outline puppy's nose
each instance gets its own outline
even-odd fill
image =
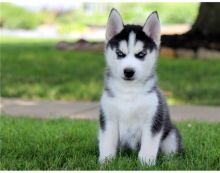
[[[132,78],[133,77],[135,73],[134,69],[130,68],[125,68],[124,70],[124,74],[126,78]]]

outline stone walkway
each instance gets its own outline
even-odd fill
[[[55,101],[30,101],[17,99],[13,99],[1,98],[0,103],[1,114],[4,114],[12,116],[24,116],[42,118],[56,118],[65,117],[69,118],[90,119],[98,119],[99,111],[99,102],[77,102]],[[195,120],[215,122],[220,122],[220,107],[202,106],[170,106],[171,117],[174,121],[187,120]]]

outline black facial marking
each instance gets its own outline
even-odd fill
[[[153,49],[157,49],[157,47],[154,41],[148,36],[145,33],[142,29],[143,29],[142,26],[138,25],[124,25],[124,27],[122,31],[118,34],[113,37],[107,44],[107,48],[109,46],[111,46],[112,49],[115,48],[117,49],[119,46],[120,41],[125,40],[127,43],[128,41],[130,32],[134,32],[136,36],[136,41],[140,41],[144,43],[144,49],[150,50],[150,53]]]
[[[136,54],[135,55],[136,58],[140,60],[144,60],[145,57],[147,53],[147,50],[145,49],[140,52]]]
[[[125,54],[120,50],[119,50],[117,47],[116,52],[118,59],[121,59],[125,57],[127,55]]]
[[[100,108],[100,116],[99,117],[100,127],[104,132],[106,124],[103,110],[104,109]]]

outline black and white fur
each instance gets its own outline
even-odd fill
[[[107,68],[105,79],[105,86],[100,103],[100,120],[99,143],[99,162],[103,163],[107,160],[114,158],[119,147],[128,147],[135,150],[139,150],[138,157],[142,164],[155,165],[157,154],[159,149],[166,154],[179,153],[182,149],[181,137],[178,130],[171,122],[167,105],[162,93],[157,86],[157,78],[155,72],[157,57],[160,44],[160,23],[158,17],[157,12],[153,12],[148,18],[143,27],[138,25],[124,25],[120,15],[117,10],[112,9],[108,21],[106,32],[106,44],[105,53]]]

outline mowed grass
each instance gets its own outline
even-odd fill
[[[99,100],[103,86],[103,78],[105,63],[103,52],[81,51],[60,51],[55,48],[55,44],[58,40],[27,39],[2,37],[0,42],[1,48],[1,95],[4,97],[14,97],[32,99],[47,99],[52,100],[56,99],[71,100],[91,100],[89,101]],[[170,103],[179,104],[179,103],[190,104],[213,105],[220,105],[220,94],[219,90],[220,86],[220,60],[206,60],[176,59],[172,59],[160,57],[158,67],[159,83],[161,88],[165,91]]]
[[[98,146],[97,137],[98,125],[97,121],[60,119],[54,120],[43,120],[27,118],[20,118],[1,116],[0,126],[1,128],[0,134],[1,144],[0,169],[3,170],[59,170],[97,170],[101,169],[110,170],[191,170],[220,170],[220,150],[219,146],[220,142],[220,123],[194,122],[192,121],[176,123],[182,134],[185,147],[185,155],[165,156],[160,153],[159,154],[156,166],[150,167],[141,165],[137,157],[138,153],[136,152],[119,152],[116,159],[112,162],[101,166],[98,163]]]

